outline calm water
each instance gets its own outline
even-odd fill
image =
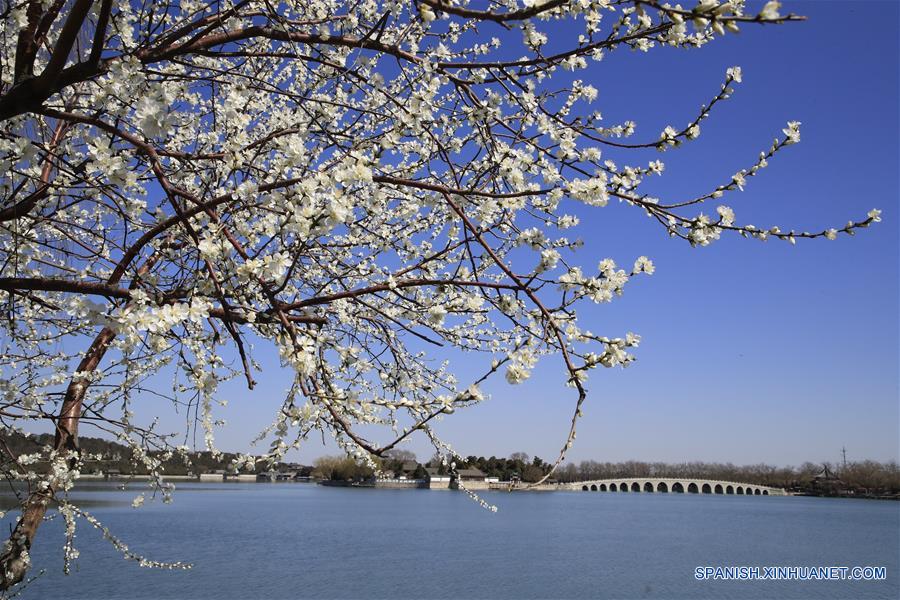
[[[44,599],[277,598],[896,598],[900,597],[900,503],[806,498],[590,493],[487,493],[486,497],[501,507],[497,515],[482,510],[460,493],[442,491],[340,489],[304,484],[233,484],[181,484],[171,506],[155,502],[135,511],[129,503],[142,486],[134,483],[126,493],[104,484],[85,484],[75,495],[90,502],[92,511],[135,551],[154,559],[192,561],[196,568],[187,572],[147,570],[125,561],[92,528],[81,522],[75,544],[83,554],[69,577],[62,574],[62,523],[58,518],[43,526],[33,552],[35,564],[47,571],[24,592],[23,597]],[[791,565],[885,566],[889,580],[878,582],[697,582],[692,575],[697,565]]]

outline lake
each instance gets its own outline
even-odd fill
[[[146,484],[132,483],[126,492],[106,483],[84,483],[73,494],[134,551],[156,560],[192,562],[193,571],[148,570],[125,560],[93,529],[80,519],[75,542],[82,555],[69,577],[62,573],[63,524],[59,517],[43,525],[32,552],[35,568],[46,571],[22,593],[24,598],[230,599],[263,598],[883,598],[900,598],[900,503],[821,498],[570,492],[484,493],[500,510],[494,514],[480,508],[459,491],[352,489],[293,483],[178,484],[173,503],[149,502],[137,510],[130,501]],[[886,581],[697,581],[695,567],[708,566],[886,566]],[[2,520],[6,532],[11,515]]]

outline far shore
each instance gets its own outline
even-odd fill
[[[278,478],[273,472],[238,476],[227,476],[220,474],[164,476],[162,483],[184,482],[206,484],[260,483],[281,484],[296,483],[362,489],[389,489],[453,491],[459,489],[457,483],[450,484],[449,478],[442,478],[438,485],[426,479],[380,479],[357,481],[326,480],[310,477]],[[464,481],[463,487],[475,491],[518,492],[574,492],[579,491],[601,495],[620,494],[626,491],[590,489],[589,482],[530,484],[517,481]],[[900,494],[888,495],[864,494],[824,494],[801,490],[789,490],[777,489],[777,493],[763,495],[775,496],[819,497],[878,500],[900,500]],[[124,485],[129,483],[150,481],[152,477],[146,474],[126,475],[85,474],[80,476],[76,483],[104,483]],[[738,494],[697,490],[693,491],[669,492],[675,495],[742,495]],[[655,494],[662,495],[667,492],[630,489],[626,493]],[[18,483],[25,479],[16,479]]]

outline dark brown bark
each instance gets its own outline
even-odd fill
[[[49,504],[57,490],[51,485],[45,489],[32,491],[23,506],[23,513],[11,535],[0,557],[0,590],[8,589],[23,580],[30,566],[28,555],[32,542],[43,519]],[[84,398],[91,380],[83,376],[74,377],[69,383],[57,421],[54,448],[57,452],[74,459],[78,453],[77,442],[78,425]],[[95,338],[79,364],[78,373],[88,373],[94,371],[106,352],[116,333],[107,326]]]
[[[14,69],[14,82],[18,82],[32,75],[33,61],[37,47],[36,34],[42,15],[41,1],[32,0],[26,9],[27,25],[18,33],[17,46]]]

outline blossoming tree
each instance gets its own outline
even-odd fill
[[[704,247],[726,233],[761,239],[833,238],[879,220],[876,210],[860,221],[814,233],[742,225],[724,201],[801,135],[794,121],[748,167],[694,198],[655,198],[642,191],[643,180],[663,174],[664,163],[631,164],[628,149],[673,149],[700,136],[701,123],[742,79],[739,67],[729,69],[709,101],[680,125],[638,140],[633,121],[608,126],[590,106],[598,91],[577,73],[617,49],[695,48],[742,27],[798,20],[772,1],[751,15],[739,0],[673,6],[653,0],[425,0],[157,2],[94,0],[4,1],[0,37],[0,296],[3,305],[0,421],[7,432],[36,421],[55,433],[55,443],[39,456],[1,450],[3,475],[27,480],[18,521],[0,556],[0,589],[21,582],[30,564],[28,551],[48,507],[56,506],[67,522],[66,561],[78,556],[71,542],[77,520],[103,527],[66,497],[84,461],[78,447],[79,427],[92,425],[128,445],[165,492],[161,460],[188,454],[157,426],[135,420],[131,407],[164,375],[173,379],[170,390],[153,390],[197,415],[208,449],[214,449],[212,408],[220,382],[240,376],[252,390],[259,370],[250,346],[262,342],[276,346],[294,384],[264,435],[275,440],[262,461],[276,461],[315,431],[327,432],[357,461],[372,461],[417,431],[426,434],[445,457],[452,451],[431,429],[432,420],[482,400],[479,384],[495,374],[519,384],[542,357],[558,361],[573,396],[573,423],[555,464],[573,443],[590,369],[628,365],[640,337],[593,334],[577,319],[579,304],[610,302],[634,276],[654,272],[645,256],[623,269],[612,261],[578,262],[578,242],[564,231],[578,224],[576,203],[598,211],[613,199],[648,215],[666,234]],[[451,350],[483,354],[485,370],[471,381],[462,381],[445,361]],[[37,474],[28,466],[39,458],[51,461],[49,474]],[[547,32],[562,27],[572,35],[552,40]]]

